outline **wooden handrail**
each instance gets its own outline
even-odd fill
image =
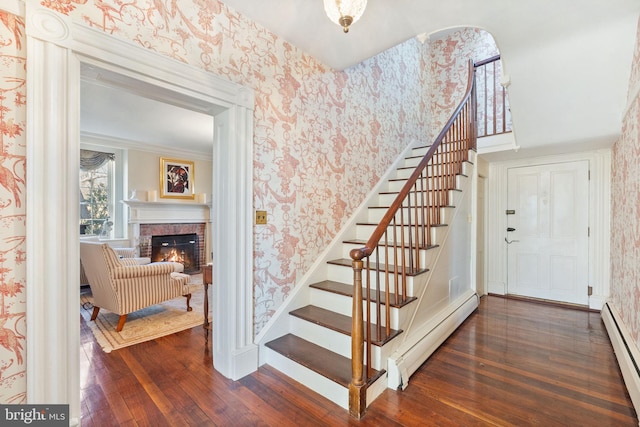
[[[481,67],[490,63],[496,62],[497,61],[501,59],[501,56],[499,54],[489,58],[475,62],[474,67],[476,68]]]
[[[506,91],[499,82],[500,55],[496,55],[489,58],[479,61],[474,64],[476,72],[478,95],[478,112],[480,121],[478,124],[478,136],[482,137],[496,135],[511,132],[511,123],[509,111],[509,106]]]
[[[352,416],[360,419],[366,408],[366,389],[372,376],[371,349],[372,341],[383,341],[391,336],[391,306],[407,302],[407,277],[427,270],[420,263],[420,251],[432,247],[431,228],[440,222],[440,209],[449,204],[449,192],[455,188],[456,178],[462,171],[462,163],[467,160],[469,150],[475,149],[476,133],[475,125],[476,107],[474,84],[474,63],[470,61],[466,92],[461,102],[425,154],[371,235],[364,247],[350,251],[354,273],[354,284],[352,318],[352,378],[349,387],[349,409]],[[371,261],[370,256],[375,253],[377,260]],[[376,328],[372,327],[374,315],[376,320]],[[384,254],[384,262],[379,261]],[[370,308],[375,303],[375,310]]]

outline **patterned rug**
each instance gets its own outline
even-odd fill
[[[203,312],[204,296],[203,284],[192,284],[193,290],[190,304],[193,309],[190,313],[186,311],[186,297],[180,297],[130,313],[121,332],[115,331],[120,316],[104,309],[101,309],[95,321],[90,320],[93,310],[91,291],[81,292],[80,296],[81,304],[81,314],[86,324],[90,327],[96,340],[104,351],[108,353],[114,350],[155,339],[164,336],[198,326],[202,326],[204,318]]]

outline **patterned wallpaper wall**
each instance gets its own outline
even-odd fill
[[[472,28],[463,28],[439,38],[434,37],[430,45],[429,74],[428,88],[431,101],[429,107],[432,120],[430,129],[432,138],[435,138],[449,119],[464,94],[468,77],[468,62],[470,58],[475,62],[496,56],[499,52],[492,36],[484,30]]]
[[[255,332],[259,331],[313,262],[315,255],[325,247],[391,162],[407,144],[426,135],[425,107],[419,97],[426,80],[420,66],[422,45],[414,39],[345,72],[333,71],[268,31],[217,1],[189,2],[134,0],[124,3],[114,0],[97,2],[50,0],[45,5],[70,16],[75,20],[181,61],[197,66],[255,90],[254,207],[269,211],[270,224],[255,229]]]
[[[640,19],[638,30],[630,80],[628,100],[628,108],[623,119],[621,139],[613,146],[612,166],[612,202],[611,223],[612,227],[611,244],[611,302],[619,311],[637,346],[640,347]]]
[[[470,30],[459,31],[430,45],[412,39],[346,71],[336,72],[215,0],[199,2],[178,2],[167,0],[96,1],[78,0],[42,0],[42,4],[78,21],[162,54],[205,69],[255,90],[254,137],[254,207],[269,210],[270,224],[255,229],[255,333],[259,332],[313,262],[316,253],[323,250],[400,152],[411,142],[428,140],[431,112],[437,112],[439,124],[451,113],[440,114],[438,108],[455,108],[466,79],[466,59],[460,64],[454,58],[458,53],[467,54],[470,43],[484,43],[486,33]],[[0,403],[21,403],[25,397],[24,365],[25,331],[24,211],[25,117],[25,40],[23,19],[0,12],[0,117],[2,158],[0,162],[0,290]],[[430,84],[440,95],[432,102]]]
[[[26,398],[25,336],[26,332],[25,314],[26,308],[25,226],[26,212],[25,206],[26,120],[25,100],[26,96],[26,57],[24,32],[26,27],[22,18],[0,12],[0,403],[23,403]]]

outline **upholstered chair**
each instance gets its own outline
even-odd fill
[[[80,257],[92,292],[94,309],[90,320],[95,320],[101,307],[121,316],[115,331],[121,331],[126,321],[127,314],[143,308],[182,296],[186,296],[186,310],[191,312],[190,302],[191,294],[188,275],[176,271],[182,271],[183,265],[176,263],[166,262],[151,263],[143,265],[138,264],[133,258],[120,258],[113,249],[107,243],[80,241]]]

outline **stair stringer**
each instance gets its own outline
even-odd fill
[[[404,332],[392,342],[393,349],[387,362],[388,388],[403,389],[407,386],[409,378],[448,337],[478,306],[479,298],[476,292],[475,273],[476,253],[475,249],[476,227],[475,215],[477,180],[475,166],[469,180],[465,180],[461,198],[458,202],[450,223],[442,240],[432,268],[415,288],[418,300],[407,309],[413,310],[405,324],[398,326]]]
[[[310,303],[310,290],[309,285],[324,279],[327,275],[328,261],[341,257],[343,246],[343,241],[350,237],[358,222],[363,221],[367,218],[369,207],[376,206],[378,195],[391,178],[395,176],[397,170],[405,161],[411,151],[426,144],[421,141],[412,141],[396,159],[383,176],[367,195],[364,200],[351,217],[345,224],[298,282],[288,298],[283,302],[263,328],[255,337],[255,342],[259,347],[259,366],[266,364],[266,351],[265,344],[270,341],[288,333],[290,329],[289,312],[304,306]]]

